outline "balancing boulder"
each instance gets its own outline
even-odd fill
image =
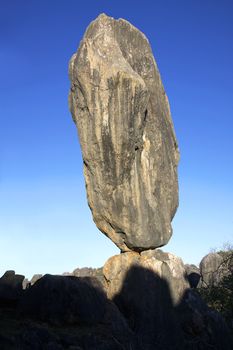
[[[172,234],[171,221],[176,211],[178,204],[177,166],[179,158],[179,152],[171,118],[168,100],[163,87],[158,69],[146,36],[128,22],[122,19],[117,20],[102,14],[89,25],[77,51],[70,60],[69,70],[71,85],[69,100],[70,109],[74,120],[77,126],[82,152],[88,201],[95,222],[98,228],[114,242],[123,251],[141,251],[162,246],[168,242]]]

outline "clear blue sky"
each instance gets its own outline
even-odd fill
[[[84,266],[100,266],[112,255],[119,252],[115,245],[101,234],[94,225],[87,205],[82,168],[82,159],[75,126],[69,113],[67,100],[69,85],[67,70],[70,57],[76,50],[88,24],[102,12],[117,18],[125,18],[145,33],[149,39],[158,64],[169,100],[181,154],[179,169],[180,205],[173,223],[174,232],[170,242],[164,249],[182,257],[185,262],[196,263],[213,247],[217,247],[233,239],[233,184],[233,23],[233,1],[159,0],[152,1],[146,0],[92,0],[81,1],[49,0],[0,0],[0,227],[0,274],[10,268],[29,277],[35,273],[60,273]]]

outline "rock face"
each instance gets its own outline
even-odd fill
[[[106,299],[103,293],[86,280],[79,279],[73,276],[55,276],[47,274],[38,280],[32,287],[27,289],[21,299],[19,308],[21,313],[24,315],[30,316],[43,321],[48,321],[54,324],[69,324],[81,322],[91,324],[103,319],[105,308]]]
[[[140,254],[133,252],[128,252],[111,257],[105,264],[103,269],[103,273],[107,283],[106,290],[107,290],[107,294],[110,299],[114,299],[120,293],[127,298],[129,290],[125,295],[120,292],[129,284],[127,280],[135,278],[135,285],[138,277],[131,277],[135,274],[131,271],[137,269],[135,275],[151,275],[155,285],[155,290],[153,290],[153,294],[159,293],[160,286],[166,284],[170,294],[171,302],[175,305],[180,301],[187,288],[189,288],[189,284],[185,278],[185,268],[181,259],[172,254],[163,252],[162,250],[149,250]],[[143,283],[141,280],[144,293],[145,292],[143,284],[147,285],[146,276]],[[159,303],[161,298],[156,298]],[[146,272],[150,270],[150,274]],[[142,312],[146,312],[144,309]]]
[[[71,58],[69,70],[71,85],[69,100],[70,109],[77,127],[82,150],[84,169],[88,200],[97,227],[106,235],[123,251],[141,251],[165,245],[172,235],[171,221],[178,205],[177,165],[179,158],[179,152],[170,114],[169,103],[162,84],[159,72],[147,39],[142,33],[128,22],[122,19],[116,20],[103,14],[91,23],[86,32],[78,50]]]
[[[93,277],[97,279],[101,284],[103,287],[104,285],[104,278],[102,268],[91,268],[85,267],[83,268],[77,268],[73,271],[72,275],[78,277]]]
[[[3,306],[13,306],[18,303],[18,301],[22,294],[23,288],[23,282],[25,277],[22,275],[15,274],[15,271],[11,270],[7,271],[6,271],[4,275],[0,278],[0,305]]]
[[[191,288],[197,288],[200,281],[201,276],[200,274],[200,270],[196,265],[190,264],[186,264],[185,267],[186,275],[186,279],[187,279],[189,283]]]
[[[187,281],[184,275],[185,269],[181,259],[171,254],[157,250],[140,253],[130,252],[123,253],[109,259],[103,269],[108,297],[97,278],[92,277],[59,276],[45,275],[24,291],[21,286],[24,276],[15,275],[14,271],[8,271],[0,280],[2,286],[11,286],[4,291],[10,294],[0,295],[7,303],[0,302],[0,350],[21,349],[49,350],[53,349],[60,350],[85,350],[120,350],[124,349],[143,350],[233,350],[233,344],[232,333],[219,313],[208,308],[201,298],[197,291],[187,288]]]
[[[188,289],[185,293],[181,302],[176,309],[177,320],[181,327],[184,339],[183,347],[178,347],[178,349],[191,350],[198,349],[202,350],[213,349],[219,350],[224,349],[232,350],[233,344],[233,340],[232,333],[221,315],[217,312],[210,309],[195,290]]]
[[[135,252],[128,252],[117,255],[109,259],[105,264],[103,270],[107,285],[106,289],[108,297],[115,303],[127,321],[129,326],[132,330],[139,345],[136,349],[155,350],[153,349],[183,350],[232,349],[232,336],[226,324],[219,314],[209,309],[195,290],[190,289],[185,273],[185,267],[181,259],[172,254],[163,252],[160,250],[151,250],[139,254]]]
[[[204,287],[209,287],[213,285],[217,285],[220,281],[224,275],[224,268],[223,263],[224,259],[223,258],[220,254],[216,253],[209,253],[201,260],[200,265],[201,281],[201,285]]]
[[[34,274],[30,282],[31,285],[35,284],[37,280],[38,281],[41,277],[42,278],[43,275],[41,274]]]
[[[155,349],[159,348],[161,338],[163,339],[161,343],[163,349],[170,349],[170,343],[180,345],[177,336],[178,333],[173,302],[177,303],[180,299],[180,287],[183,281],[179,281],[180,274],[178,273],[176,282],[174,279],[176,275],[169,266],[170,261],[175,270],[178,264],[174,264],[169,259],[167,253],[151,251],[144,253],[150,253],[143,256],[133,252],[127,252],[110,258],[105,265],[103,271],[108,284],[107,291],[108,298],[112,299],[126,319],[129,325],[136,335],[141,347],[150,350]],[[169,332],[169,340],[165,337]],[[182,286],[182,291],[186,290]]]
[[[133,334],[128,326],[126,321],[112,301],[108,300],[99,281],[93,277],[58,276],[46,274],[35,282],[32,286],[27,289],[22,296],[18,308],[18,316],[36,321],[45,322],[52,326],[66,327],[70,326],[75,327],[81,326],[81,329],[91,327],[88,333],[88,337],[85,341],[85,349],[103,349],[96,342],[95,327],[104,327],[104,331],[108,333],[120,342],[130,338]],[[50,349],[73,349],[63,342],[63,346]],[[73,339],[75,345],[74,349],[78,348],[77,345],[81,343],[81,339]],[[79,332],[79,328],[76,328],[76,333],[82,335],[83,331]],[[111,344],[108,349],[116,349]],[[91,347],[90,340],[96,345]],[[42,346],[37,349],[46,349]],[[32,336],[31,330],[28,336]],[[38,335],[39,341],[42,336]],[[105,335],[105,341],[108,336]],[[26,349],[22,345],[22,349]],[[88,340],[89,344],[86,344]]]

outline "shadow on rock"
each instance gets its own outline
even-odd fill
[[[74,324],[74,323],[79,324],[91,325],[101,321],[104,317],[106,305],[106,298],[97,283],[94,285],[95,282],[87,278],[82,279],[71,276],[56,276],[48,274],[41,278],[30,288],[25,291],[19,305],[19,310],[22,315],[43,321],[49,322],[55,325]]]
[[[200,281],[201,276],[200,275],[200,274],[196,272],[192,272],[188,274],[186,273],[184,277],[185,277],[185,279],[189,282],[190,288],[194,289],[197,288]]]
[[[41,332],[40,323],[47,324],[46,331],[51,338],[55,331],[57,338],[58,349],[69,349],[75,346],[84,349],[93,349],[108,350],[112,349],[121,350],[124,343],[125,349],[130,349],[127,344],[131,344],[131,339],[133,335],[125,320],[114,303],[108,300],[100,282],[96,278],[86,277],[79,278],[72,276],[56,276],[47,274],[40,279],[31,287],[25,290],[18,307],[19,316],[23,319],[31,319],[37,327],[28,327],[16,340],[22,343],[22,349],[26,349],[25,340],[29,341],[40,336]],[[47,349],[44,343],[38,349]]]
[[[15,274],[15,272],[10,270],[11,271],[6,271],[4,275],[0,278],[0,306],[3,307],[15,307],[17,304],[22,295],[23,290],[22,289],[22,284],[25,276],[21,275]]]
[[[142,349],[179,349],[182,342],[181,336],[179,333],[179,328],[176,323],[175,313],[168,285],[166,281],[162,279],[152,271],[135,265],[128,272],[124,281],[123,286],[119,294],[115,296],[114,301],[127,320],[129,325],[134,332],[137,338],[137,344]]]
[[[151,350],[155,349],[204,350],[210,349],[221,350],[231,350],[233,347],[233,339],[225,322],[219,314],[209,309],[197,292],[187,289],[177,306],[173,304],[169,287],[167,282],[151,270],[136,265],[131,267],[127,274],[120,292],[115,296],[114,301],[126,319],[136,338],[137,349],[142,349]]]
[[[187,289],[180,301],[174,305],[168,282],[148,268],[137,265],[132,265],[126,274],[121,288],[114,297],[113,301],[109,300],[97,279],[88,277],[79,278],[72,276],[59,276],[45,275],[31,287],[21,293],[19,304],[8,309],[0,307],[0,350],[32,349],[39,350],[65,349],[94,350],[204,350],[231,350],[233,346],[232,337],[224,321],[219,314],[209,309],[195,290]]]
[[[190,289],[185,292],[180,304],[176,308],[177,319],[182,330],[185,343],[185,349],[204,350],[212,349],[217,350],[229,350],[233,349],[233,337],[223,317],[217,312],[209,308],[196,291]]]

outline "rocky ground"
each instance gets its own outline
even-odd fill
[[[160,250],[156,250],[140,254],[130,252],[118,255],[109,259],[102,269],[75,269],[75,274],[82,277],[76,277],[74,273],[64,276],[45,275],[36,280],[34,284],[28,283],[25,290],[24,276],[17,275],[12,271],[8,271],[0,280],[0,350],[39,349],[107,350],[122,349],[134,350],[175,349],[179,350],[232,349],[233,345],[233,338],[230,330],[221,314],[209,308],[201,298],[198,292],[188,284],[187,271],[193,271],[194,267],[184,266],[182,260],[169,253],[165,253]]]

